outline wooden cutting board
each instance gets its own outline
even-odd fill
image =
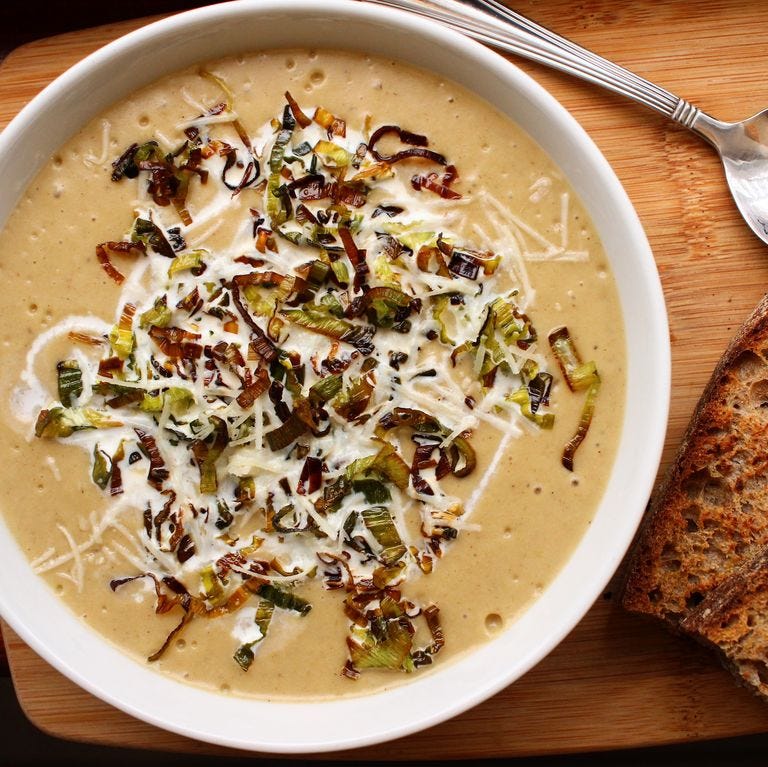
[[[431,759],[538,754],[647,745],[768,731],[768,708],[736,685],[707,652],[641,619],[622,613],[609,590],[559,648],[524,678],[490,700],[463,715],[423,733],[387,745],[338,755],[350,759]],[[673,357],[672,409],[664,461],[667,465],[700,392],[731,335],[768,287],[768,248],[747,230],[731,201],[715,155],[695,137],[630,102],[527,62],[515,61],[558,98],[586,128],[622,179],[647,231],[661,275],[670,316]],[[694,5],[684,0],[581,0],[519,0],[516,9],[653,80],[721,119],[739,119],[768,105],[768,28],[759,5],[736,0],[702,0]],[[139,722],[86,694],[48,666],[4,626],[8,655],[19,699],[29,718],[44,731],[65,738],[116,745],[218,753],[226,750],[194,743]],[[0,124],[4,125],[45,84],[84,55],[143,22],[128,22],[37,41],[14,51],[0,67]]]

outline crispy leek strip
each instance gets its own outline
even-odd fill
[[[554,424],[554,415],[550,413],[538,413],[533,410],[531,397],[528,388],[522,386],[521,388],[507,395],[506,399],[519,405],[521,413],[528,419],[544,429],[551,429]]]
[[[109,335],[109,339],[116,356],[121,360],[126,360],[130,355],[134,347],[135,340],[132,328],[133,320],[136,310],[136,306],[128,302],[123,308],[118,324],[112,328]]]
[[[291,95],[287,90],[285,93],[285,97],[297,122],[302,129],[307,127],[311,124],[312,120],[303,113],[295,99]]]
[[[510,369],[506,351],[514,355],[514,348],[527,349],[537,340],[537,334],[527,315],[519,311],[518,307],[508,298],[497,298],[487,305],[485,319],[475,342],[468,341],[453,350],[451,360],[454,365],[461,354],[471,352],[475,354],[474,369],[479,378],[487,388],[493,387],[496,373],[500,368],[506,372],[515,372]],[[502,342],[506,348],[501,347]]]
[[[343,385],[341,374],[332,374],[318,381],[309,388],[309,401],[317,404],[329,402],[341,392]]]
[[[168,270],[168,278],[174,278],[180,271],[190,270],[196,275],[202,273],[205,267],[203,259],[208,255],[208,252],[202,249],[196,249],[177,255],[172,262]]]
[[[284,449],[313,428],[312,412],[308,401],[302,398],[297,398],[294,402],[294,408],[285,422],[278,428],[269,432],[265,436],[270,448],[274,452]]]
[[[291,610],[304,615],[308,614],[311,610],[312,606],[307,600],[302,598],[290,591],[283,590],[272,584],[267,583],[261,586],[258,593],[261,597],[270,601],[277,607],[281,609]]]
[[[283,187],[281,173],[287,146],[291,139],[296,125],[296,120],[293,115],[289,104],[284,109],[281,127],[276,137],[270,154],[269,165],[270,173],[267,185],[267,214],[274,231],[289,219],[291,212],[291,205],[287,190],[281,191]]]
[[[335,168],[347,167],[351,163],[352,155],[342,147],[332,142],[324,140],[319,140],[313,148],[313,151],[320,159],[325,166]]]
[[[151,248],[159,254],[168,258],[175,258],[174,250],[163,232],[153,221],[137,217],[134,223],[134,228],[131,234],[131,242],[136,243],[141,242],[147,248]]]
[[[405,293],[398,288],[386,286],[379,286],[370,289],[351,303],[347,311],[347,316],[356,317],[365,314],[369,322],[377,327],[393,329],[399,332],[408,333],[411,327],[408,317],[413,312],[418,313],[421,308],[421,301]]]
[[[379,560],[386,566],[392,566],[405,555],[406,549],[396,528],[393,520],[387,508],[383,506],[375,506],[361,511],[361,516],[365,525],[382,548],[378,555]]]
[[[361,417],[367,409],[375,388],[376,382],[374,371],[377,364],[376,360],[370,358],[365,361],[361,369],[362,375],[352,379],[347,390],[339,393],[333,401],[332,406],[336,412],[348,421],[355,421]]]
[[[538,365],[531,360],[527,360],[522,369],[521,374],[523,386],[514,392],[506,395],[506,399],[519,405],[521,413],[528,419],[545,429],[553,428],[555,418],[554,414],[538,412],[540,407],[549,405],[549,395],[553,379],[551,374],[539,371]]]
[[[455,346],[455,341],[449,335],[443,317],[444,312],[450,305],[451,299],[450,295],[442,295],[436,296],[433,304],[432,315],[434,319],[439,325],[439,338],[442,343],[451,346]]]
[[[241,140],[248,151],[252,153],[252,147],[250,139],[244,127],[234,112],[234,97],[232,91],[224,80],[211,72],[207,70],[201,69],[199,73],[201,77],[203,77],[213,82],[224,92],[226,100],[225,103],[226,111],[233,114],[232,125]],[[259,177],[259,170],[257,169],[254,176]]]
[[[200,472],[200,493],[216,493],[218,486],[218,481],[215,463],[229,442],[229,437],[226,423],[220,418],[216,416],[210,416],[210,421],[214,426],[212,437],[207,440],[195,440],[190,447]]]
[[[239,647],[234,654],[234,659],[244,671],[248,671],[255,658],[253,647],[265,639],[267,634],[274,610],[275,604],[263,598],[259,604],[255,616],[255,622],[259,629],[260,636],[256,639]]]
[[[104,451],[100,449],[98,443],[96,443],[93,453],[92,476],[92,480],[101,490],[105,490],[109,484],[111,473],[111,459]]]
[[[398,590],[386,588],[365,597],[346,599],[346,614],[353,621],[347,641],[349,659],[342,672],[345,676],[356,678],[361,670],[372,668],[398,670],[411,673],[419,666],[429,664],[445,643],[439,620],[439,609],[433,604],[421,612],[431,635],[431,643],[424,648],[414,649],[414,638],[416,631],[414,620],[408,613],[406,600],[401,600]]]
[[[562,456],[562,464],[569,471],[574,471],[574,458],[576,451],[585,438],[591,424],[594,413],[595,404],[600,385],[600,378],[594,361],[583,363],[576,349],[567,327],[561,327],[551,332],[548,337],[551,348],[556,357],[568,385],[572,391],[587,389],[584,405],[576,433],[564,448]]]
[[[397,407],[380,418],[376,433],[382,438],[388,431],[402,427],[409,427],[415,434],[438,435],[444,438],[450,436],[451,432],[434,417],[418,409]],[[453,438],[449,446],[451,472],[457,477],[466,477],[474,471],[477,462],[475,453],[466,436],[460,434]]]
[[[551,332],[548,337],[549,343],[569,387],[573,391],[584,390],[600,380],[594,360],[583,364],[576,349],[567,327],[563,326]]]
[[[39,415],[35,427],[36,437],[51,438],[66,438],[76,431],[87,429],[113,428],[123,426],[122,422],[112,419],[109,415],[90,408],[72,408],[54,407],[49,410],[42,410]]]
[[[574,456],[577,449],[583,441],[586,436],[592,421],[597,396],[600,386],[599,378],[591,384],[588,389],[579,423],[576,432],[572,438],[566,445],[563,451],[562,460],[563,466],[570,471],[574,471]]]
[[[370,325],[357,325],[345,320],[333,316],[326,306],[315,304],[313,305],[306,305],[301,309],[294,309],[282,312],[284,316],[291,322],[321,335],[350,344],[362,353],[368,355],[374,351],[372,339],[377,329]]]
[[[162,393],[154,394],[144,394],[139,406],[142,411],[153,413],[161,413],[167,402],[171,414],[177,417],[184,415],[195,403],[195,398],[193,393],[187,389],[180,387],[170,387]]]
[[[139,318],[139,325],[141,329],[146,329],[152,326],[164,328],[171,324],[172,316],[172,311],[167,305],[167,297],[164,295],[156,299],[152,308],[142,313]]]
[[[361,479],[374,478],[384,481],[388,481],[395,485],[399,490],[405,490],[408,486],[410,475],[410,469],[394,447],[394,446],[385,441],[378,453],[358,459],[349,464],[345,471],[345,477],[347,481],[353,483]]]
[[[412,672],[414,668],[411,656],[414,630],[410,621],[402,621],[396,618],[386,618],[382,616],[375,623],[375,631],[354,626],[347,640],[352,673],[356,676],[360,670],[373,668],[397,670]]]

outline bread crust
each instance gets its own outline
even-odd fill
[[[680,629],[702,643],[716,650],[725,666],[732,672],[741,683],[762,697],[768,699],[768,548],[761,551],[755,558],[727,578],[680,622]]]
[[[699,401],[670,470],[652,498],[651,505],[632,552],[622,600],[625,609],[654,616],[667,622],[673,629],[715,589],[746,562],[753,560],[768,543],[768,295],[765,296],[738,332],[717,365]]]

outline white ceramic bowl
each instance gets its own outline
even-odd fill
[[[317,752],[372,744],[418,731],[464,711],[513,682],[551,651],[582,618],[616,569],[638,525],[654,479],[665,434],[669,395],[669,344],[664,303],[652,255],[635,212],[611,168],[579,125],[548,93],[500,56],[454,33],[402,13],[343,0],[264,0],[223,4],[175,16],[127,35],[78,63],[33,100],[0,136],[0,223],[4,222],[28,182],[54,151],[91,117],[140,86],[195,62],[244,51],[282,47],[339,47],[402,59],[457,81],[497,106],[532,135],[562,169],[594,218],[616,278],[625,319],[628,350],[628,399],[618,457],[602,502],[590,527],[567,564],[531,608],[495,640],[430,675],[385,693],[321,703],[273,703],[220,696],[174,682],[130,660],[80,622],[35,575],[5,526],[0,523],[0,613],[35,651],[83,688],[136,717],[187,736],[239,748],[286,753]]]

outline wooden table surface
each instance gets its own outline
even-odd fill
[[[385,746],[348,752],[337,758],[430,759],[557,753],[677,742],[768,731],[768,707],[737,687],[706,651],[618,608],[610,587],[570,636],[546,659],[522,679],[487,702],[443,725]],[[634,104],[528,62],[515,61],[548,89],[580,120],[616,170],[638,211],[653,248],[667,300],[673,351],[672,407],[663,465],[667,465],[705,381],[731,335],[768,287],[768,250],[745,228],[730,198],[715,155],[695,137]],[[512,3],[517,10],[657,82],[721,119],[739,119],[768,104],[768,31],[762,2],[744,4],[743,0],[702,0],[694,5],[683,0],[583,0],[522,0]],[[86,694],[48,666],[4,626],[8,658],[20,703],[31,720],[45,731],[66,738],[90,742],[218,753],[226,750],[192,742],[137,721]],[[14,51],[0,67],[0,126],[4,124],[50,80],[88,52],[143,22],[125,22],[36,41]]]

